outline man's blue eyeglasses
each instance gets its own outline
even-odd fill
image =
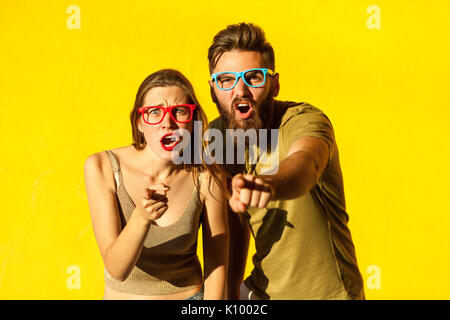
[[[237,83],[240,77],[242,78],[245,84],[250,87],[260,87],[264,85],[266,78],[266,74],[273,75],[275,74],[272,70],[265,68],[255,68],[240,72],[232,72],[230,71],[215,73],[211,75],[212,79],[216,84],[219,89],[225,91],[233,89]]]

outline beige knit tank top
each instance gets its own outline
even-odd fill
[[[202,269],[196,252],[198,232],[200,226],[203,207],[198,190],[195,186],[185,211],[175,223],[164,227],[151,224],[140,255],[135,266],[125,281],[121,282],[111,277],[105,267],[105,285],[114,290],[137,295],[163,295],[186,291],[203,283]],[[124,185],[118,159],[112,151],[106,150],[111,162],[116,183],[116,193],[122,228],[124,228],[133,211],[135,206]]]

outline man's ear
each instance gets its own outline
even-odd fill
[[[213,102],[215,103],[219,102],[217,100],[217,97],[214,91],[214,85],[210,79],[208,82],[210,86],[210,91],[211,97]]]
[[[279,93],[280,88],[279,79],[279,73],[277,73],[273,75],[272,80],[272,97],[277,97]]]

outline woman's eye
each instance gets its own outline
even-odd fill
[[[176,109],[176,113],[181,114],[185,114],[186,113],[185,110],[181,109]]]

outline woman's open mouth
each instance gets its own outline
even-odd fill
[[[251,104],[247,102],[241,102],[234,104],[235,114],[240,118],[238,119],[244,120],[250,118],[253,113],[253,109],[254,110]]]
[[[161,138],[160,142],[163,149],[167,151],[172,151],[173,148],[180,142],[179,137],[179,136],[172,132],[167,134],[166,134]]]

